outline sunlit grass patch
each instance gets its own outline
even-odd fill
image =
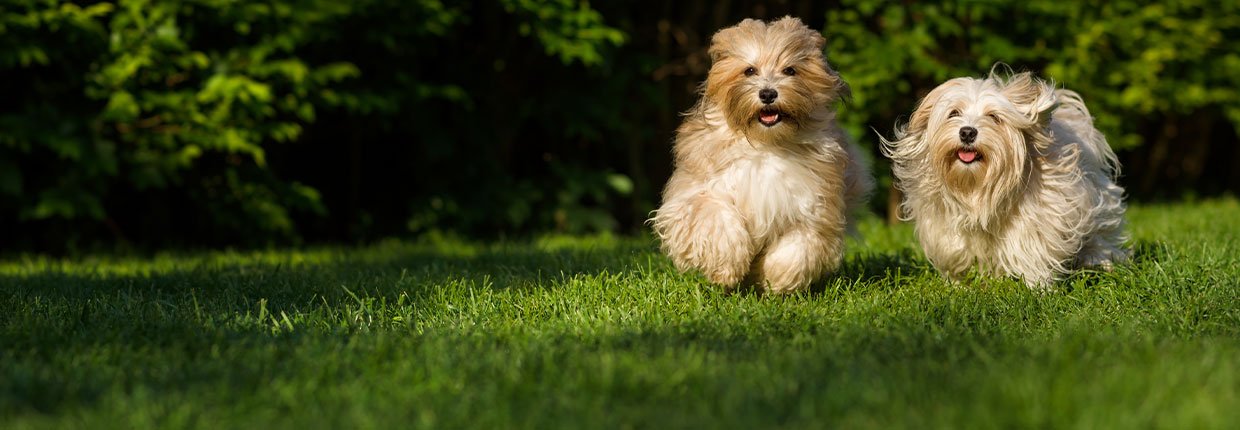
[[[291,250],[160,254],[150,258],[101,256],[63,260],[29,256],[0,262],[0,419],[7,427],[427,427],[527,428],[612,426],[721,428],[762,427],[1131,427],[1226,428],[1240,420],[1240,206],[1235,199],[1132,208],[1129,216],[1136,254],[1133,263],[1110,273],[1084,273],[1067,278],[1051,293],[1032,292],[1012,279],[962,285],[942,281],[920,254],[908,225],[888,226],[875,219],[863,221],[840,272],[804,294],[781,297],[721,293],[694,274],[676,273],[650,238],[549,236],[530,241],[483,243],[440,236],[411,242],[391,241],[364,247],[325,247]]]

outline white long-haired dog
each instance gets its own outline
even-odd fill
[[[699,103],[686,113],[674,145],[675,169],[663,193],[663,202],[651,222],[663,248],[680,270],[700,270],[711,282],[731,288],[745,283],[775,294],[799,290],[841,263],[848,209],[859,206],[874,185],[858,149],[846,139],[836,123],[831,105],[848,88],[823,57],[824,37],[795,18],[787,17],[769,23],[750,19],[714,34],[708,51],[713,61]]]
[[[956,78],[939,85],[922,100],[905,126],[896,128],[896,141],[883,140],[883,153],[892,159],[894,174],[905,197],[901,207],[904,215],[915,223],[916,234],[929,260],[943,275],[957,280],[972,267],[984,274],[1021,277],[1030,287],[1047,288],[1061,275],[1080,267],[1097,267],[1109,270],[1114,263],[1126,261],[1123,190],[1115,182],[1120,165],[1104,137],[1094,126],[1089,112],[1078,94],[1023,73],[1002,77],[993,71],[986,79]]]

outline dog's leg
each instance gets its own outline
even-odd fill
[[[754,247],[743,218],[736,208],[726,201],[701,192],[690,197],[668,201],[658,211],[654,219],[654,229],[661,238],[664,250],[680,270],[698,269],[713,283],[733,288],[744,278],[753,259]]]
[[[1101,203],[1094,218],[1096,229],[1085,241],[1073,262],[1076,268],[1095,268],[1111,272],[1114,264],[1121,264],[1127,261],[1130,255],[1124,244],[1127,240],[1124,217],[1125,206],[1122,201],[1122,189],[1115,185],[1108,183],[1099,184]]]
[[[977,261],[973,253],[964,245],[968,242],[951,228],[940,221],[945,215],[939,214],[930,214],[917,218],[915,233],[926,257],[941,276],[955,285],[965,285],[965,276],[975,265]]]
[[[844,176],[844,200],[847,206],[849,214],[854,214],[864,209],[867,201],[875,188],[875,183],[868,163],[862,155],[859,147],[851,143],[844,143],[843,148],[845,149],[847,158]]]
[[[1022,274],[1021,278],[1025,283],[1028,288],[1037,292],[1046,293],[1055,291],[1055,283],[1058,277],[1054,271],[1046,270],[1037,270]]]
[[[1072,255],[1070,251],[1073,247],[1070,240],[1050,227],[1029,224],[1022,220],[1016,220],[1002,242],[994,251],[989,261],[997,274],[1009,274],[1021,278],[1030,289],[1046,292],[1053,290],[1054,283],[1068,268]]]
[[[1114,257],[1112,248],[1103,242],[1103,240],[1097,237],[1092,237],[1082,248],[1073,262],[1074,267],[1080,269],[1095,269],[1109,272],[1112,270]]]
[[[804,225],[788,231],[770,244],[755,265],[754,279],[770,293],[779,294],[794,292],[805,288],[826,272],[835,270],[839,267],[844,252],[842,227],[829,232],[819,231]]]
[[[1078,254],[1074,262],[1075,268],[1091,268],[1111,272],[1114,264],[1123,263],[1129,258],[1128,252],[1120,246],[1123,240],[1122,233],[1115,231],[1097,232],[1087,240]]]

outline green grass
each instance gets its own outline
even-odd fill
[[[1111,273],[1078,274],[1060,284],[1057,292],[1039,295],[1008,279],[956,287],[937,278],[919,252],[908,227],[866,222],[842,272],[808,293],[785,297],[721,294],[694,275],[677,274],[648,240],[613,238],[551,238],[524,244],[473,244],[447,240],[269,252],[160,255],[152,258],[12,259],[0,263],[0,424],[5,427],[164,427],[329,428],[384,427],[572,428],[613,427],[679,428],[820,427],[1227,428],[1240,420],[1240,202],[1226,199],[1177,205],[1135,207],[1129,214],[1137,254],[1134,264]]]

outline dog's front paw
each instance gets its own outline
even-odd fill
[[[738,270],[733,267],[722,267],[717,269],[703,271],[704,276],[713,284],[716,284],[724,287],[730,289],[737,287],[743,280],[746,274],[745,270]]]
[[[1113,270],[1116,257],[1109,251],[1096,251],[1094,252],[1088,252],[1081,255],[1076,259],[1075,266],[1080,269],[1089,269],[1110,272]]]
[[[798,291],[806,288],[826,271],[837,267],[842,257],[842,237],[830,238],[813,232],[798,230],[786,234],[769,247],[756,266],[758,281],[768,293],[783,294]]]
[[[734,287],[741,283],[747,274],[753,257],[753,241],[745,226],[744,219],[736,209],[722,200],[702,194],[689,199],[669,201],[659,210],[654,222],[655,231],[660,236],[664,250],[680,270],[699,270],[710,282],[728,287]]]

